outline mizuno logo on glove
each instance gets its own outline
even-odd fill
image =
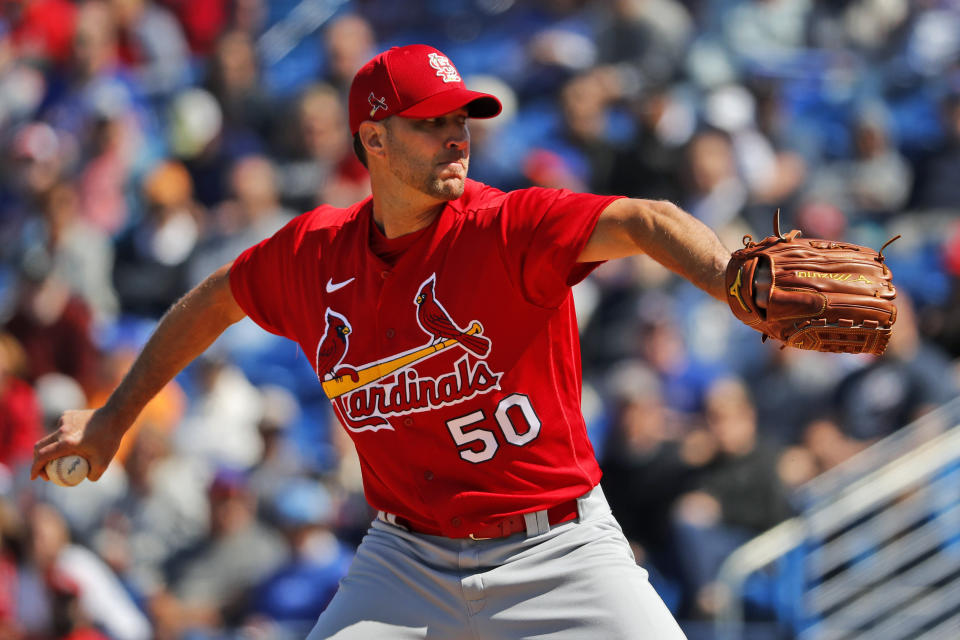
[[[828,273],[813,271],[796,271],[796,278],[824,278],[839,281],[863,282],[869,284],[874,284],[874,282],[868,279],[861,274],[847,273]]]

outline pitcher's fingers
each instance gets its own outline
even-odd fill
[[[40,451],[43,450],[51,444],[57,442],[57,436],[56,432],[52,432],[39,439],[34,445],[33,458],[30,475],[31,480],[36,478],[38,475],[42,475],[44,479],[48,479],[42,471],[46,463],[46,459],[40,458]]]
[[[89,481],[94,482],[98,480],[106,470],[107,466],[104,466],[98,470],[94,466],[91,462],[90,470],[87,477]]]
[[[48,480],[44,469],[47,463],[51,460],[66,454],[63,450],[66,445],[56,440],[42,444],[46,438],[37,443],[34,452],[34,458],[30,474],[31,479],[35,479],[41,475]]]
[[[48,445],[53,442],[56,442],[58,439],[58,431],[53,431],[48,433],[36,441],[34,448],[34,456],[36,456],[39,449]]]

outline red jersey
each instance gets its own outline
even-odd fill
[[[540,510],[581,495],[598,483],[601,474],[587,435],[581,411],[581,370],[578,334],[570,288],[598,265],[577,262],[600,214],[616,198],[537,188],[506,193],[468,179],[463,197],[448,203],[440,215],[394,261],[386,262],[370,249],[373,201],[369,198],[345,210],[324,206],[297,217],[277,234],[242,253],[229,273],[232,292],[242,309],[262,328],[297,341],[313,364],[319,380],[359,452],[366,497],[373,507],[407,518],[416,528],[456,538],[513,514]]]

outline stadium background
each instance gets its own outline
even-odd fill
[[[887,250],[900,298],[900,315],[888,353],[879,359],[780,350],[734,320],[725,308],[643,257],[609,263],[576,289],[585,369],[585,413],[614,509],[663,598],[695,637],[711,637],[708,623],[717,612],[716,570],[729,551],[804,507],[797,487],[958,394],[960,307],[960,4],[954,0],[415,0],[109,0],[2,0],[0,15],[0,638],[300,638],[332,594],[369,519],[351,446],[339,431],[309,365],[293,344],[241,322],[152,402],[126,439],[117,461],[99,483],[64,489],[27,479],[32,444],[66,407],[100,406],[163,311],[187,288],[295,215],[322,203],[343,205],[367,195],[366,174],[353,157],[343,104],[353,72],[376,52],[395,43],[426,42],[448,53],[471,87],[498,94],[506,109],[495,121],[473,123],[472,177],[502,188],[536,185],[673,200],[718,230],[728,247],[770,233],[772,212],[780,206],[786,228],[878,247],[896,232],[904,237]],[[774,622],[769,638],[793,635],[762,600],[748,610],[749,620]]]

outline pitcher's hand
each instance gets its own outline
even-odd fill
[[[88,477],[91,481],[97,480],[103,473],[119,447],[120,441],[125,430],[110,413],[101,408],[96,410],[68,410],[61,415],[55,430],[38,440],[34,447],[34,457],[30,475],[31,479],[41,477],[49,481],[45,469],[46,465],[50,460],[73,454],[86,458],[90,465]]]

